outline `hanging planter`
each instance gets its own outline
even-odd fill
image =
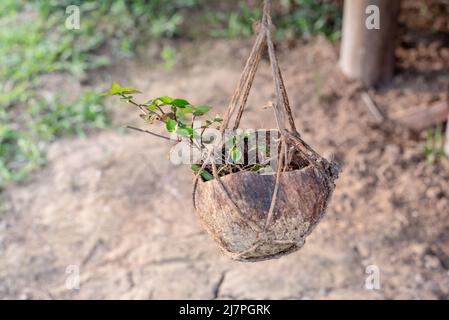
[[[278,181],[274,175],[261,175],[256,173],[242,172],[225,176],[221,179],[225,192],[217,180],[206,182],[200,182],[197,193],[197,202],[196,209],[201,220],[211,236],[232,259],[243,261],[254,261],[265,260],[282,256],[300,249],[304,244],[306,236],[308,236],[324,214],[332,192],[322,174],[312,166],[303,169],[294,171],[281,173]],[[270,201],[277,187],[277,196],[274,202]],[[269,212],[273,214],[269,220]]]
[[[119,96],[142,111],[141,117],[148,123],[162,122],[172,136],[168,137],[142,129],[133,128],[160,138],[182,142],[186,142],[190,149],[195,149],[200,155],[191,167],[195,173],[193,197],[193,204],[199,218],[207,231],[225,253],[233,259],[240,261],[260,261],[279,257],[300,249],[304,244],[306,238],[324,215],[332,194],[339,171],[338,165],[323,158],[304,142],[297,131],[273,44],[272,35],[273,26],[270,15],[270,0],[265,0],[263,17],[258,29],[258,35],[224,119],[218,117],[206,119],[203,125],[198,128],[194,125],[196,120],[207,115],[210,110],[209,106],[195,106],[183,99],[173,99],[165,96],[140,104],[133,100],[133,94],[139,93],[136,89],[123,87],[114,82],[107,94]],[[225,133],[238,130],[263,51],[268,51],[275,87],[276,99],[273,108],[278,130],[261,131],[242,137],[237,134],[228,139]],[[269,146],[265,145],[270,164],[257,155],[254,162],[249,161],[249,140],[255,137],[258,142],[260,136],[269,138]],[[206,131],[214,128],[219,134],[220,138],[210,149],[205,146],[211,142],[204,138]],[[237,148],[238,140],[244,145],[243,152]],[[217,157],[217,150],[226,152]],[[256,154],[260,147],[256,142]]]
[[[229,126],[230,119],[236,114],[233,129],[237,129],[244,111],[247,99],[264,49],[268,49],[273,78],[275,83],[276,101],[274,109],[280,137],[280,150],[276,175],[263,175],[244,171],[219,177],[214,161],[206,161],[202,166],[210,165],[214,176],[213,180],[205,182],[197,176],[194,193],[194,205],[200,219],[208,232],[226,254],[238,261],[256,261],[276,258],[298,250],[304,245],[306,238],[324,215],[335,186],[334,181],[338,178],[339,169],[336,163],[329,162],[318,154],[303,141],[296,129],[283,80],[275,52],[271,31],[273,27],[270,15],[270,1],[265,0],[263,19],[259,28],[259,33],[243,72],[237,89],[232,99],[221,129],[223,133]]]

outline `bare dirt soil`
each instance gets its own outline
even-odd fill
[[[155,138],[141,134],[113,129],[95,134],[86,139],[62,140],[50,148],[48,166],[25,184],[9,187],[5,195],[4,213],[0,221],[0,297],[5,298],[136,299],[185,298],[224,299],[228,298],[249,299],[320,299],[449,298],[449,159],[444,159],[434,165],[427,164],[423,155],[423,138],[396,127],[383,128],[376,124],[360,97],[364,89],[342,77],[336,68],[338,53],[336,47],[319,38],[312,42],[281,50],[280,58],[298,127],[304,138],[319,152],[340,162],[344,169],[326,216],[300,251],[278,260],[248,264],[233,262],[224,257],[202,229],[193,210],[191,200],[192,176],[188,167],[174,166],[168,161],[169,146]],[[186,57],[175,70],[169,71],[148,62],[154,61],[155,51],[148,49],[140,60],[126,62],[100,81],[106,84],[113,80],[140,88],[148,98],[164,94],[187,98],[192,102],[217,106],[217,113],[223,112],[237,81],[252,41],[218,41],[180,45],[177,50]],[[400,73],[389,86],[368,91],[379,106],[387,114],[447,97],[449,74],[445,68],[428,74],[416,71]],[[247,128],[274,127],[272,110],[262,109],[273,96],[273,86],[266,60],[261,65],[243,124]],[[116,126],[139,123],[136,110],[112,100]],[[380,268],[380,290],[366,290],[367,266]],[[66,286],[72,265],[80,266],[80,290],[69,290]]]

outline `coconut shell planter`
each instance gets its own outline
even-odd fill
[[[224,252],[234,260],[251,262],[276,258],[293,252],[303,247],[306,238],[324,215],[335,186],[334,181],[338,178],[339,170],[338,165],[323,158],[304,142],[296,129],[284,84],[274,49],[271,32],[273,28],[270,16],[270,1],[265,1],[263,20],[259,26],[259,33],[240,80],[237,90],[233,97],[223,124],[222,130],[229,127],[230,119],[235,115],[234,129],[238,128],[259,62],[266,48],[269,55],[275,86],[276,102],[273,106],[280,136],[277,172],[271,175],[265,175],[244,171],[219,176],[213,161],[203,162],[203,168],[210,166],[214,176],[212,181],[204,181],[197,174],[194,191],[194,207],[204,227]]]
[[[274,258],[296,251],[304,245],[306,236],[308,236],[324,214],[332,192],[328,187],[326,181],[316,169],[311,166],[300,170],[282,173],[279,180],[279,189],[271,224],[265,228],[267,218],[276,182],[276,177],[245,172],[228,175],[221,179],[234,202],[239,208],[241,213],[236,214],[234,204],[230,203],[227,196],[220,188],[217,181],[202,182],[198,187],[197,212],[205,227],[214,240],[219,244],[221,248],[235,260],[250,261],[256,261]]]
[[[187,146],[189,163],[195,173],[193,197],[194,208],[204,227],[223,251],[233,259],[250,262],[277,258],[300,249],[308,236],[324,215],[340,171],[338,165],[323,158],[308,145],[297,131],[272,40],[273,27],[270,15],[270,0],[265,0],[263,18],[257,27],[258,34],[234,94],[224,117],[207,118],[197,129],[195,122],[206,115],[211,107],[202,105],[196,106],[183,99],[175,99],[165,96],[154,99],[142,104],[135,101],[132,95],[140,92],[134,88],[124,87],[114,82],[105,96],[117,96],[140,110],[142,119],[148,124],[163,123],[170,137],[143,129],[128,127],[170,141],[177,142],[170,154],[175,156]],[[240,123],[263,52],[268,52],[272,74],[276,99],[272,105],[277,126],[275,130],[240,130]],[[187,163],[175,160],[171,157],[174,163]],[[215,134],[209,136],[209,129]]]
[[[302,168],[289,171],[290,165],[277,174],[267,175],[245,171],[229,174],[206,182],[199,178],[194,193],[194,203],[196,211],[204,227],[224,252],[234,260],[252,262],[277,258],[300,249],[304,245],[306,237],[310,234],[324,215],[335,186],[334,181],[338,177],[339,168],[335,163],[331,163],[322,158],[311,160],[317,155],[310,150],[311,163],[306,165],[304,160]],[[302,144],[300,150],[307,150],[307,144]],[[290,150],[298,151],[294,145]]]

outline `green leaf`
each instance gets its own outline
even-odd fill
[[[211,109],[211,107],[203,105],[201,106],[197,106],[195,109],[194,115],[199,116],[203,115],[210,111]]]
[[[116,82],[113,82],[111,85],[110,89],[109,91],[114,94],[120,91],[121,89],[121,85]]]
[[[208,172],[203,170],[201,173],[202,178],[207,182],[208,181],[209,181],[213,180],[213,176]]]
[[[107,92],[103,93],[103,96],[123,95],[129,94],[140,93],[142,93],[136,89],[128,87],[123,87],[119,84],[117,82],[113,82],[110,87],[110,88]]]
[[[118,83],[114,82],[113,82],[110,87],[108,91],[103,93],[102,96],[111,96],[116,94],[121,87]]]
[[[176,133],[182,136],[191,138],[198,137],[199,137],[198,133],[192,128],[187,126],[182,126],[184,127],[178,127],[178,130],[177,128]]]
[[[152,103],[152,104],[147,105],[147,107],[149,110],[156,111],[158,108],[156,104]]]
[[[184,107],[186,108],[182,108],[178,110],[179,113],[184,114],[194,113],[196,109],[193,107]]]
[[[183,108],[176,108],[176,116],[178,121],[183,123],[184,124],[191,122],[191,114],[193,114],[194,110],[194,108],[192,107],[187,107]]]
[[[178,128],[176,131],[177,134],[181,136],[187,137],[191,137],[191,132],[194,130],[188,130],[190,129],[183,127],[185,128]]]
[[[231,158],[231,159],[234,163],[238,163],[241,159],[242,157],[242,153],[240,149],[236,148],[235,148],[230,152]]]
[[[227,140],[225,142],[226,147],[230,150],[232,150],[236,148],[237,138],[234,136],[232,136]]]
[[[121,87],[121,93],[119,94],[131,94],[142,93],[138,90],[133,88],[126,87],[123,87],[122,89]]]
[[[162,96],[164,97],[160,97],[155,100],[158,100],[165,104],[173,104],[174,100],[171,98],[167,96]]]
[[[209,181],[213,180],[213,175],[212,175],[208,172],[204,170],[202,170],[200,165],[196,164],[195,164],[191,167],[194,172],[197,173],[200,171],[201,169],[201,172],[201,174],[200,174],[204,181]]]
[[[178,124],[175,120],[171,119],[169,119],[166,123],[166,127],[168,132],[173,133],[176,129],[178,125]]]
[[[171,102],[174,106],[178,107],[183,108],[190,104],[187,100],[181,99],[176,99]]]

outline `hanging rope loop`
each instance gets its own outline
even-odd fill
[[[255,75],[263,53],[266,48],[269,55],[273,78],[275,82],[276,104],[274,108],[278,128],[282,135],[286,128],[285,120],[287,117],[291,131],[296,132],[296,128],[287,93],[279,66],[272,37],[274,27],[271,16],[271,0],[264,0],[263,13],[262,21],[260,23],[257,37],[240,79],[239,84],[230,102],[227,113],[224,120],[222,130],[228,128],[230,120],[237,109],[237,113],[234,121],[233,130],[239,127],[242,116],[246,107],[248,97],[252,87]]]
[[[267,216],[267,220],[264,226],[259,226],[246,218],[232,198],[226,187],[221,180],[215,163],[213,157],[213,151],[209,152],[208,157],[204,162],[200,171],[201,173],[207,165],[211,166],[213,177],[217,180],[219,188],[227,197],[237,215],[255,230],[264,230],[268,228],[273,217],[279,183],[280,176],[282,172],[288,170],[290,156],[288,151],[293,148],[299,152],[303,158],[319,171],[325,177],[328,182],[330,190],[333,188],[333,178],[328,171],[329,163],[304,142],[297,130],[292,113],[287,92],[279,65],[272,36],[274,28],[271,16],[271,0],[264,0],[263,9],[263,15],[255,42],[247,60],[236,89],[232,97],[222,123],[221,132],[222,136],[230,126],[231,119],[235,117],[232,127],[235,130],[239,128],[241,119],[243,115],[259,64],[262,58],[262,54],[267,50],[270,62],[271,71],[275,86],[276,101],[273,107],[276,121],[280,136],[279,147],[280,151],[276,179],[276,186],[272,198],[270,209]],[[195,178],[193,197],[194,206],[196,207],[195,200],[196,188],[201,175],[198,173]]]
[[[269,20],[271,16],[271,1],[269,0],[264,0],[263,13],[263,18],[262,23],[267,27],[269,27]]]

